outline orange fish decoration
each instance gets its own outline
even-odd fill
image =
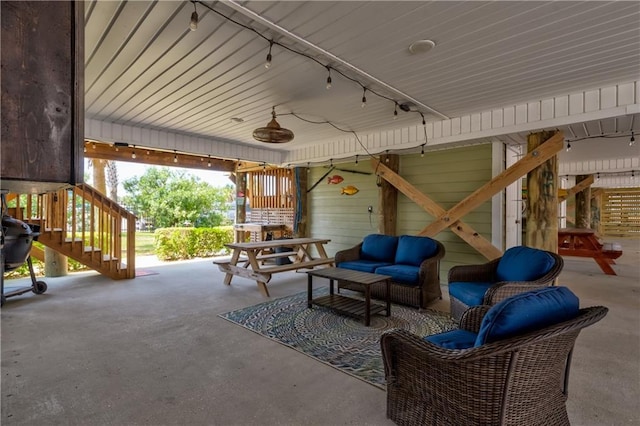
[[[354,186],[350,185],[349,186],[343,187],[341,190],[341,195],[353,195],[360,191],[359,190],[359,189]]]
[[[328,184],[337,184],[341,183],[344,179],[342,177],[338,175],[335,175],[331,177],[328,177]]]

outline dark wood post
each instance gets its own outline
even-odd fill
[[[247,194],[247,174],[244,172],[237,172],[235,180],[236,188],[236,223],[246,223],[246,200],[248,199]],[[245,235],[245,231],[236,231],[235,240],[237,242],[243,241]]]
[[[526,232],[525,241],[526,246],[557,252],[558,246],[558,169],[557,156],[554,156],[527,174],[527,195]],[[536,150],[547,140],[557,133],[549,130],[528,135],[528,152],[534,155]]]
[[[308,197],[307,190],[309,169],[305,167],[296,167],[294,175],[295,179],[293,187],[295,192],[296,192],[294,214],[294,224],[294,237],[308,237]]]
[[[578,228],[583,228],[587,229],[591,228],[591,188],[587,186],[587,188],[575,194],[575,226]],[[576,185],[589,178],[591,175],[576,175]]]
[[[397,217],[397,206],[398,190],[385,179],[379,179],[378,187],[380,187],[378,201],[378,232],[387,235],[396,235]],[[395,154],[385,154],[380,157],[380,162],[390,169],[396,174],[399,170],[399,156]]]

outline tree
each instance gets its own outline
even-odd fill
[[[123,198],[123,203],[138,216],[150,222],[156,227],[192,226],[205,227],[218,226],[229,222],[226,215],[234,192],[231,185],[221,188],[214,187],[196,177],[180,171],[176,171],[165,168],[149,168],[143,176],[125,180],[123,184],[126,194]]]

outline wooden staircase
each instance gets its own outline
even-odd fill
[[[70,188],[43,194],[7,194],[8,213],[15,218],[40,227],[38,242],[99,272],[114,279],[135,278],[135,216],[94,188],[86,184],[81,184]]]

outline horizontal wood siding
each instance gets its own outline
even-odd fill
[[[331,239],[326,248],[327,252],[331,257],[337,251],[349,248],[361,241],[365,235],[377,232],[378,194],[378,189],[375,176],[368,160],[352,163],[342,163],[337,167],[341,169],[372,173],[367,175],[334,170],[317,185],[309,194],[310,236],[314,237]],[[310,169],[308,184],[309,188],[319,180],[329,169],[325,167],[315,167]],[[356,187],[360,191],[353,195],[341,195],[341,189],[350,185]],[[335,175],[341,176],[344,180],[338,184],[327,184],[327,178]],[[374,212],[370,215],[366,210],[369,205],[373,206]]]
[[[483,144],[474,146],[431,152],[427,152],[423,158],[419,154],[402,156],[400,164],[400,175],[444,208],[448,210],[492,178],[492,144]],[[446,283],[448,271],[452,266],[462,264],[478,264],[487,262],[486,258],[449,230],[445,230],[434,237],[445,245],[446,254],[441,264],[441,281]],[[398,200],[398,234],[415,235],[435,219],[401,193]],[[492,214],[490,199],[461,219],[490,241],[492,226],[491,218]]]
[[[378,189],[375,175],[361,175],[335,170],[327,176],[340,175],[345,179],[339,185],[327,184],[326,176],[309,194],[309,212],[311,236],[331,239],[326,251],[332,256],[339,250],[349,248],[360,242],[364,236],[377,232],[378,210]],[[400,175],[446,209],[452,208],[463,199],[492,178],[492,150],[491,143],[467,147],[426,153],[423,158],[419,154],[400,156]],[[448,271],[453,265],[486,263],[486,259],[452,232],[445,230],[435,237],[445,245],[446,254],[441,267],[441,280],[446,283]],[[415,235],[435,219],[405,196],[400,194],[398,200],[398,220],[397,235],[406,234]],[[489,200],[465,216],[462,220],[491,241],[491,201]],[[354,163],[340,164],[341,169],[371,172],[370,161],[360,161],[357,167]],[[329,170],[323,166],[310,169],[309,188]],[[340,188],[351,185],[358,188],[359,192],[352,196],[340,195]],[[367,210],[370,204],[375,211],[370,216]]]

